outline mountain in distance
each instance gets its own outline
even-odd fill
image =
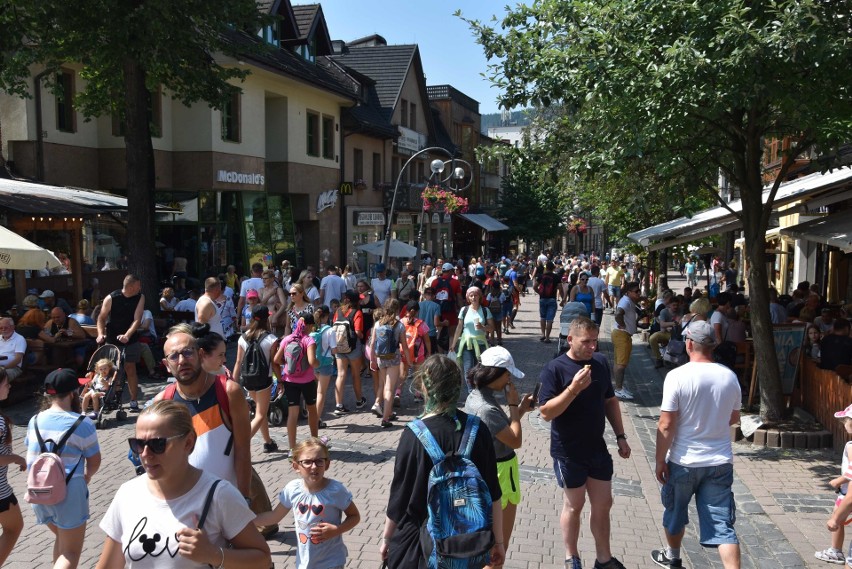
[[[493,127],[508,126],[526,126],[530,124],[533,111],[532,109],[525,109],[515,111],[491,113],[481,115],[481,132],[487,134],[488,129]]]

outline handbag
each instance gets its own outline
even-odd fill
[[[685,342],[681,340],[674,339],[670,339],[666,347],[665,351],[667,355],[674,357],[680,356],[685,353]]]

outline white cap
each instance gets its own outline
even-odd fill
[[[525,374],[515,367],[512,355],[505,347],[498,346],[487,349],[482,353],[480,363],[484,366],[505,368],[515,377],[519,379],[523,378]]]
[[[54,297],[55,295],[53,291],[49,290],[44,290],[39,297],[43,299],[46,298]]]

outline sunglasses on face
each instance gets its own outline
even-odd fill
[[[298,292],[296,291],[292,291],[288,294],[291,296],[295,296],[298,295]]]
[[[325,467],[329,459],[323,458],[299,460],[295,461],[303,467],[308,468],[313,467],[314,465],[320,468]]]
[[[190,359],[196,356],[196,348],[185,348],[183,350],[169,354],[166,357],[167,360],[171,362],[178,362],[181,357],[185,359]]]
[[[165,452],[168,442],[175,439],[185,437],[188,433],[167,437],[158,437],[147,439],[142,439],[133,437],[127,439],[132,452],[138,455],[141,455],[146,447],[154,454],[161,454]]]

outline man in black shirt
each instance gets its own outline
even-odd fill
[[[124,280],[122,289],[114,291],[105,298],[97,322],[98,335],[96,343],[101,344],[105,341],[124,349],[124,367],[128,384],[130,399],[130,409],[138,412],[137,393],[137,373],[136,364],[141,359],[142,345],[138,341],[140,336],[137,331],[141,325],[145,302],[144,296],[141,292],[142,285],[140,279],[134,275],[127,275]]]
[[[820,342],[820,368],[834,371],[839,365],[848,365],[852,364],[852,339],[850,336],[850,323],[847,319],[839,318],[834,321],[832,333],[825,336]]]

